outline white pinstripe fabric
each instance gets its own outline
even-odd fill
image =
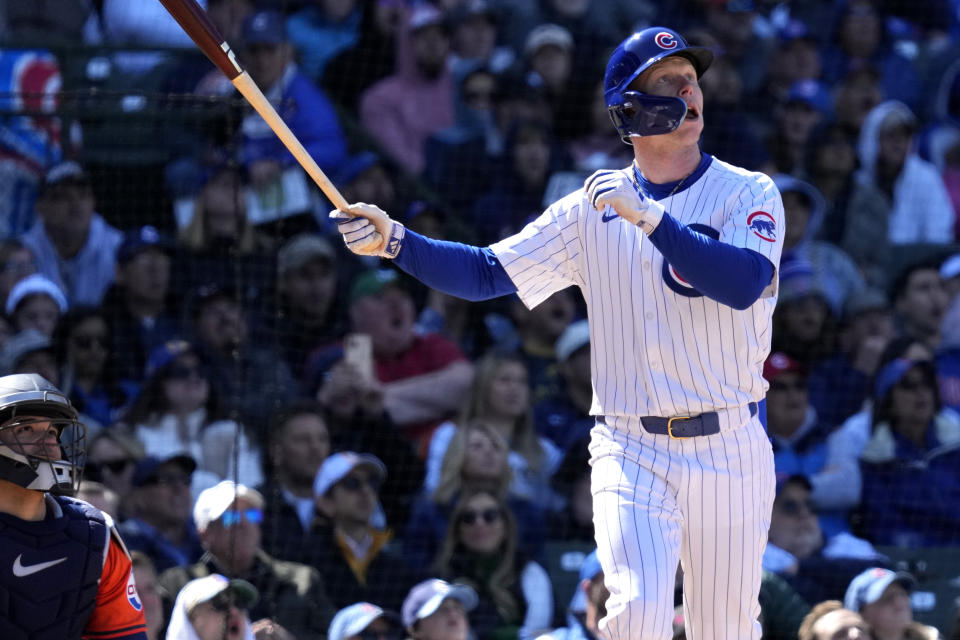
[[[591,414],[607,418],[594,429],[591,445],[595,525],[600,558],[611,594],[605,626],[611,640],[669,639],[676,565],[682,560],[690,640],[759,638],[760,560],[766,539],[774,490],[773,454],[757,418],[751,418],[746,405],[762,400],[767,388],[761,366],[769,351],[777,277],[750,308],[739,311],[698,294],[664,268],[663,257],[639,228],[594,209],[579,190],[556,202],[520,233],[491,246],[516,286],[523,302],[531,308],[562,288],[576,284],[582,290],[588,308],[594,393]],[[729,244],[755,250],[779,265],[784,225],[781,197],[770,178],[713,159],[706,171],[688,187],[660,201],[673,217]],[[717,410],[722,433],[683,441],[647,433],[642,428],[639,416],[686,416]],[[758,215],[769,224],[749,226]]]

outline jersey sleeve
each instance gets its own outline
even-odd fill
[[[533,308],[556,292],[572,285],[582,283],[578,274],[577,259],[583,249],[579,234],[582,189],[558,201],[516,234],[491,245],[490,247],[516,287],[518,296],[528,308]]]
[[[732,212],[727,217],[721,231],[720,240],[731,245],[752,250],[766,257],[774,265],[775,275],[760,297],[769,297],[776,294],[779,268],[785,230],[784,209],[780,193],[772,179],[763,174],[756,173],[749,176],[743,189],[735,196],[730,204]]]
[[[145,621],[142,602],[137,592],[134,580],[131,560],[117,539],[111,534],[96,601],[96,606],[89,620],[82,636],[83,640],[147,640]]]

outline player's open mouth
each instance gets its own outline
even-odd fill
[[[686,117],[687,120],[694,120],[699,118],[699,110],[694,106],[688,105]]]

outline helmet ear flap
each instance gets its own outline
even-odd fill
[[[629,138],[633,136],[645,136],[660,135],[672,132],[683,122],[687,112],[687,104],[678,97],[654,96],[632,91],[623,92],[622,102],[609,107],[608,112],[623,142],[631,145]]]

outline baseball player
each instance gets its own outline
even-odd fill
[[[775,486],[772,451],[757,412],[767,387],[761,366],[769,351],[784,223],[780,194],[767,176],[737,168],[701,152],[698,143],[704,124],[703,96],[697,82],[714,58],[708,50],[689,46],[676,31],[654,26],[632,35],[616,48],[608,61],[604,81],[607,106],[620,137],[634,148],[634,163],[623,169],[597,171],[582,188],[557,201],[518,234],[482,248],[428,239],[407,230],[374,205],[360,203],[332,213],[348,247],[357,254],[387,257],[431,287],[469,299],[482,299],[516,292],[530,308],[566,286],[579,286],[588,306],[595,424],[590,442],[595,531],[606,585],[611,593],[600,628],[608,639],[670,639],[676,564],[681,562],[688,638],[760,638],[758,591]]]
[[[66,396],[38,374],[15,374],[0,378],[0,568],[0,638],[75,640],[104,637],[113,640],[147,640],[143,606],[136,589],[130,557],[112,525],[112,519],[91,505],[59,494],[76,490],[80,479],[78,463],[82,457],[85,427],[77,421],[77,413]]]

